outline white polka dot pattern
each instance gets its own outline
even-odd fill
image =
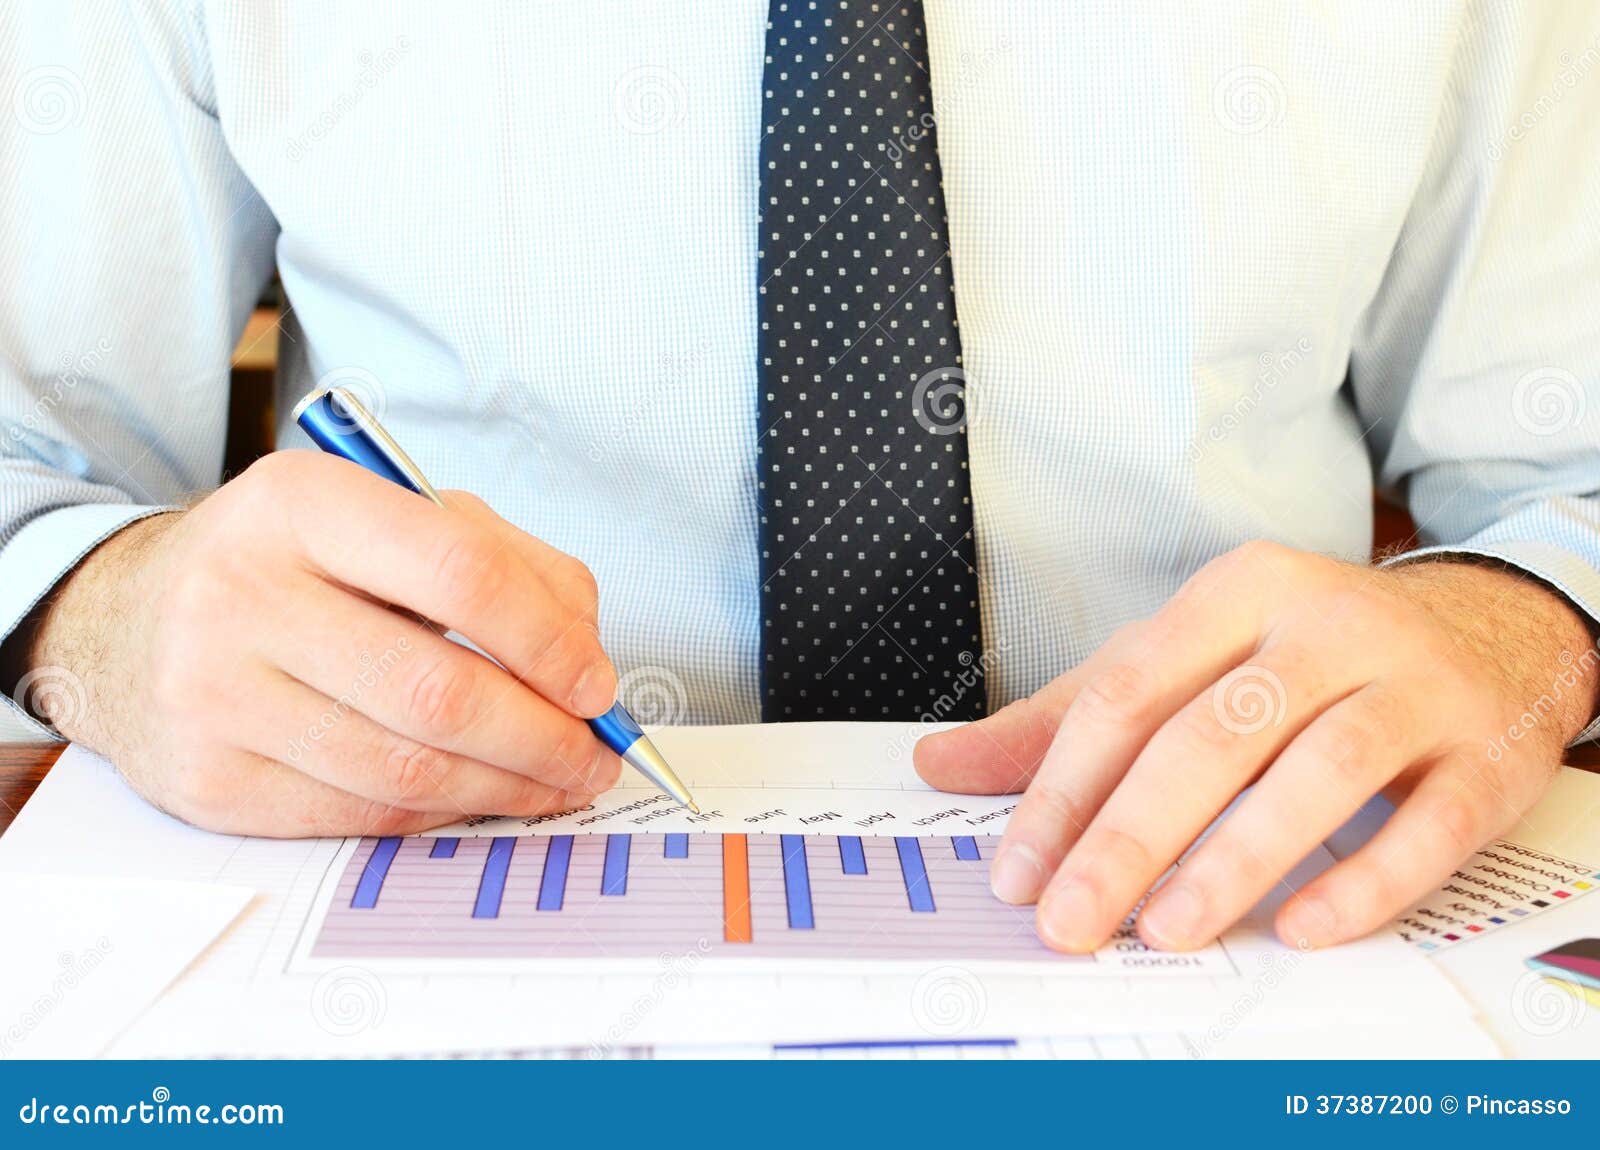
[[[941,718],[972,718],[981,713],[981,692],[952,692],[953,680],[972,663],[981,642],[964,416],[964,390],[920,1],[774,0],[768,29],[761,154],[759,484],[762,570],[763,712],[766,720],[914,718],[932,709]]]

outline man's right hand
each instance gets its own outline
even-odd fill
[[[442,509],[345,461],[305,450],[271,454],[190,510],[139,520],[104,542],[67,578],[34,633],[28,661],[35,672],[75,676],[82,691],[41,693],[49,719],[64,735],[110,757],[144,796],[187,822],[230,833],[283,836],[410,832],[476,814],[532,815],[580,806],[617,781],[621,763],[582,722],[610,708],[618,680],[598,641],[595,580],[582,563],[511,526],[471,494],[448,492]],[[507,669],[443,637],[447,628],[470,638]]]

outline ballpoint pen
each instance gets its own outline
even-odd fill
[[[301,399],[294,409],[294,419],[320,449],[360,465],[375,474],[445,507],[438,493],[365,405],[348,388],[319,388]],[[672,798],[695,814],[701,813],[688,790],[619,698],[605,714],[587,721],[594,734],[624,760]]]

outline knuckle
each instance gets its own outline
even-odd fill
[[[1157,677],[1137,663],[1120,663],[1091,680],[1080,693],[1072,708],[1094,722],[1110,726],[1142,725],[1151,715],[1160,693]]]
[[[1239,747],[1241,735],[1221,724],[1208,694],[1202,703],[1191,704],[1180,709],[1172,721],[1174,728],[1171,737],[1177,745],[1175,751],[1179,762],[1187,762],[1190,757],[1229,750]]]
[[[1135,834],[1110,825],[1094,832],[1094,843],[1089,852],[1091,856],[1102,860],[1110,874],[1143,874],[1150,870],[1155,860],[1151,849]]]
[[[1359,722],[1343,719],[1327,719],[1318,729],[1313,754],[1321,768],[1343,793],[1366,801],[1374,787],[1372,754],[1374,739],[1372,730]]]
[[[237,807],[240,793],[222,771],[201,766],[196,769],[180,772],[171,788],[163,790],[172,810],[185,820],[195,825],[216,826],[228,819]]]
[[[1457,860],[1467,857],[1487,839],[1488,818],[1485,798],[1489,790],[1486,785],[1474,783],[1462,788],[1451,800],[1446,802],[1433,816],[1436,827]]]
[[[585,780],[591,762],[595,759],[596,746],[595,739],[584,725],[574,720],[562,723],[562,730],[546,760],[551,776],[575,788]]]
[[[538,673],[541,681],[551,695],[563,698],[577,687],[579,679],[594,659],[592,636],[588,629],[576,624],[568,624],[539,637],[537,649],[532,653],[526,669],[529,674]]]
[[[503,602],[510,576],[508,560],[498,549],[488,546],[476,532],[461,531],[455,534],[443,545],[436,558],[434,569],[440,599],[453,613],[469,617],[487,613]]]
[[[564,587],[572,592],[587,606],[591,606],[597,602],[599,593],[598,582],[592,570],[582,561],[570,556],[565,556],[560,565],[560,576]]]
[[[474,675],[453,651],[424,668],[411,683],[407,695],[408,715],[425,730],[438,737],[453,738],[467,730],[477,714],[477,689]]]
[[[382,784],[389,795],[396,801],[424,799],[437,795],[448,772],[447,757],[430,747],[410,740],[396,739],[382,752]]]
[[[1342,924],[1348,927],[1360,924],[1381,922],[1403,910],[1409,896],[1404,884],[1407,878],[1385,860],[1358,855],[1353,859],[1349,874],[1338,877],[1338,883],[1329,890],[1329,897],[1323,899],[1324,904],[1332,908]],[[1336,891],[1340,897],[1331,897]]]
[[[1031,800],[1054,820],[1069,825],[1080,833],[1089,825],[1083,808],[1067,789],[1051,780],[1038,780],[1028,793]]]
[[[1187,880],[1203,891],[1228,892],[1240,890],[1268,888],[1281,877],[1286,867],[1271,850],[1228,833],[1226,826],[1183,867]]]
[[[286,482],[293,482],[302,470],[303,460],[296,457],[307,454],[302,452],[274,451],[263,455],[250,464],[228,488],[242,495],[276,487]]]
[[[417,813],[383,802],[374,800],[361,802],[354,814],[354,833],[365,835],[403,834],[418,828],[424,821]]]

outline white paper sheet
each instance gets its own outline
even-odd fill
[[[230,923],[249,901],[252,892],[238,887],[103,877],[90,879],[21,874],[0,875],[0,922],[4,922],[4,944],[0,946],[0,1058],[32,1059],[94,1056],[101,1053]]]
[[[629,1046],[605,1052],[602,1057],[626,1060],[732,1059],[736,1060],[1135,1060],[1212,1058],[1222,1060],[1307,1059],[1325,1060],[1435,1058],[1478,1060],[1501,1058],[1501,1051],[1487,1033],[1466,1016],[1439,1019],[1427,1034],[1405,1025],[1327,1026],[1294,1029],[1242,1028],[1227,1041],[1209,1048],[1206,1034],[1177,1032],[1033,1037],[962,1042],[896,1041],[778,1046],[763,1044]],[[519,1050],[453,1053],[447,1057],[531,1060],[565,1060],[601,1057],[596,1051],[581,1047],[549,1047]]]
[[[1581,939],[1600,938],[1600,898],[1594,894],[1593,872],[1600,866],[1600,774],[1561,767],[1539,804],[1506,833],[1506,841],[1565,863],[1555,868],[1514,854],[1535,869],[1548,869],[1562,881],[1547,881],[1548,891],[1534,891],[1531,886],[1543,876],[1524,868],[1517,883],[1479,872],[1476,876],[1542,899],[1550,905],[1532,908],[1524,896],[1510,904],[1530,910],[1530,914],[1498,916],[1514,920],[1500,924],[1473,922],[1485,929],[1432,952],[1435,964],[1459,986],[1503,1051],[1514,1057],[1552,1059],[1600,1057],[1600,1004],[1530,969],[1527,960],[1545,951]],[[1336,857],[1346,857],[1372,834],[1394,808],[1378,798],[1329,841]],[[1460,902],[1442,895],[1423,902],[1448,915]],[[1518,874],[1501,860],[1486,859],[1489,866]],[[1401,917],[1396,934],[1413,934]],[[1542,897],[1566,889],[1568,898]],[[1589,884],[1578,889],[1572,880]]]
[[[64,756],[0,844],[0,873],[18,866],[235,883],[263,892],[232,931],[115,1045],[117,1055],[258,1054],[352,1055],[573,1045],[603,1049],[642,1044],[760,1043],[901,1037],[1116,1035],[1186,1032],[1206,1036],[1209,1053],[1261,1028],[1406,1026],[1424,1047],[1468,1013],[1460,997],[1419,954],[1392,937],[1373,938],[1329,952],[1296,953],[1272,936],[1270,902],[1224,939],[1229,969],[1186,977],[1076,977],[1069,962],[1001,973],[949,961],[904,962],[889,971],[842,962],[777,965],[747,972],[669,952],[618,970],[585,973],[550,967],[495,973],[389,971],[359,960],[301,974],[291,963],[342,841],[276,841],[211,835],[181,826],[138,801],[103,762],[75,748]],[[734,772],[753,788],[827,790],[838,804],[858,790],[899,791],[950,806],[968,802],[931,793],[910,772],[908,751],[895,752],[905,727],[810,726],[661,730],[656,741],[696,786]],[[1329,860],[1319,851],[1276,893],[1279,899]],[[1431,1047],[1447,1055],[1450,1042],[1443,1038]]]

